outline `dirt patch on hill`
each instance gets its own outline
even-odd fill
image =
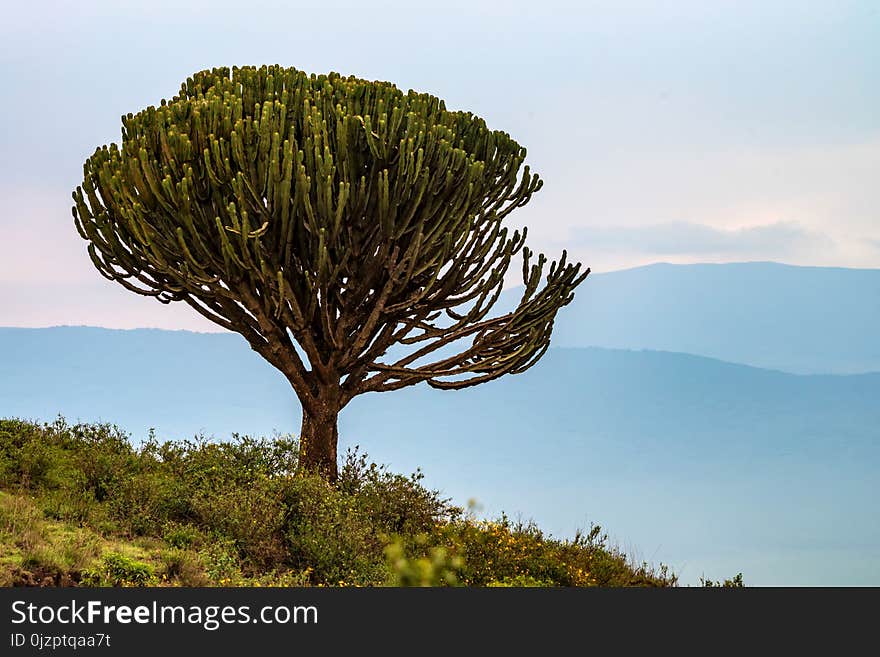
[[[81,578],[81,573],[77,572],[63,572],[41,567],[35,567],[29,570],[19,568],[15,568],[11,573],[12,587],[71,587],[80,586]]]

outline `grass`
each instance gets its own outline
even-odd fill
[[[316,477],[296,475],[297,442],[289,438],[262,439],[235,435],[229,443],[204,440],[161,442],[152,437],[136,448],[118,428],[105,424],[69,424],[60,418],[53,423],[39,424],[14,419],[0,420],[0,581],[1,585],[178,586],[674,586],[678,580],[666,567],[632,562],[595,526],[567,541],[545,535],[536,525],[502,518],[482,521],[424,486],[420,472],[405,477],[369,462],[365,456],[350,450],[341,465],[339,480],[334,486]]]
[[[135,563],[141,561],[152,562],[151,568],[161,566],[155,556],[156,542],[146,538],[131,540],[116,536],[104,536],[87,527],[76,525],[72,523],[46,519],[38,499],[22,491],[15,493],[0,490],[0,581],[0,586],[32,585],[41,586],[58,586],[83,584],[91,576],[93,583],[99,583],[99,571],[104,565],[104,558],[119,558]]]

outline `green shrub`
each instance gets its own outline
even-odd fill
[[[445,520],[460,517],[462,510],[450,504],[448,500],[441,498],[438,491],[426,489],[422,484],[423,476],[420,470],[408,477],[388,472],[386,467],[371,463],[355,447],[346,453],[339,475],[338,488],[344,494],[355,499],[359,508],[374,526],[389,534],[415,535],[432,530],[438,520]]]
[[[108,553],[102,558],[100,566],[85,573],[84,583],[91,586],[148,586],[156,583],[156,578],[153,569],[149,564],[135,560],[125,555],[118,553]]]
[[[177,548],[171,548],[161,552],[160,556],[163,568],[161,578],[163,582],[176,582],[180,585],[190,587],[206,586],[211,583],[203,565],[195,554],[189,550]]]
[[[260,569],[270,568],[275,564],[286,561],[287,553],[285,542],[285,518],[287,513],[282,502],[283,491],[278,481],[261,476],[247,485],[239,485],[215,491],[198,491],[192,502],[195,520],[205,531],[223,536],[233,540],[243,560],[254,564]]]
[[[242,577],[239,559],[234,541],[228,539],[218,538],[205,546],[200,555],[207,576],[213,584],[223,586],[234,586],[240,584]]]
[[[169,473],[157,468],[134,473],[127,477],[120,477],[106,499],[110,515],[118,521],[126,534],[133,536],[150,535],[160,535],[163,527],[170,521],[186,521],[192,517],[191,498],[187,496],[184,484]]]
[[[45,518],[73,522],[79,525],[89,523],[98,524],[105,508],[97,505],[91,494],[73,486],[57,489],[50,489],[41,496],[43,514]]]
[[[292,566],[300,570],[310,569],[313,583],[327,585],[368,584],[384,578],[385,571],[383,553],[384,544],[353,496],[347,495],[317,476],[294,477],[288,481],[285,502],[289,509],[287,524],[287,541]]]
[[[189,524],[183,524],[169,520],[163,527],[162,538],[172,547],[181,549],[199,546],[202,540],[202,533],[195,527]]]
[[[461,557],[450,556],[447,549],[442,547],[431,547],[426,556],[413,558],[407,556],[403,541],[399,537],[386,546],[384,551],[390,572],[389,584],[392,586],[409,587],[456,586],[460,584],[460,574],[463,564]],[[419,534],[414,542],[418,545],[423,545],[427,543],[427,536]]]
[[[25,482],[32,485],[43,483],[44,476],[48,470],[50,455],[41,447],[42,443],[40,439],[43,431],[38,425],[17,419],[1,419],[0,424],[0,485],[7,487]]]
[[[499,581],[492,581],[486,584],[487,587],[523,588],[528,587],[549,587],[554,586],[554,582],[543,580],[539,580],[527,575],[518,575],[511,578],[506,578]]]
[[[723,582],[715,581],[701,577],[701,586],[709,588],[713,587],[728,588],[744,588],[743,573],[739,573],[732,578],[723,580]]]

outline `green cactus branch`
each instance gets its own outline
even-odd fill
[[[396,389],[424,381],[437,388],[461,388],[528,369],[547,349],[556,312],[573,299],[573,291],[589,272],[561,257],[544,275],[547,259],[525,247],[526,230],[509,232],[503,221],[511,211],[526,204],[542,183],[524,162],[527,151],[503,132],[488,130],[483,120],[470,113],[448,111],[437,97],[335,74],[311,76],[293,68],[265,67],[217,68],[192,75],[171,100],[123,117],[122,142],[99,148],[85,163],[83,184],[73,193],[75,224],[99,273],[132,291],[164,302],[184,301],[208,319],[243,336],[256,351],[286,375],[302,403],[305,416],[337,412],[357,394]],[[489,319],[512,261],[521,251],[524,291],[516,310]]]

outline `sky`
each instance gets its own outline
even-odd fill
[[[336,71],[436,94],[451,108],[472,111],[528,148],[527,163],[545,179],[543,190],[509,218],[513,226],[528,225],[532,248],[556,256],[564,248],[598,273],[661,261],[678,263],[771,260],[790,264],[880,268],[880,4],[875,2],[697,1],[662,2],[353,2],[124,2],[19,2],[6,8],[0,25],[3,119],[0,125],[0,326],[45,326],[63,324],[220,330],[182,304],[163,306],[99,277],[72,223],[70,194],[82,178],[82,163],[98,147],[120,139],[120,116],[173,96],[189,74],[215,66],[279,64],[317,73]]]

